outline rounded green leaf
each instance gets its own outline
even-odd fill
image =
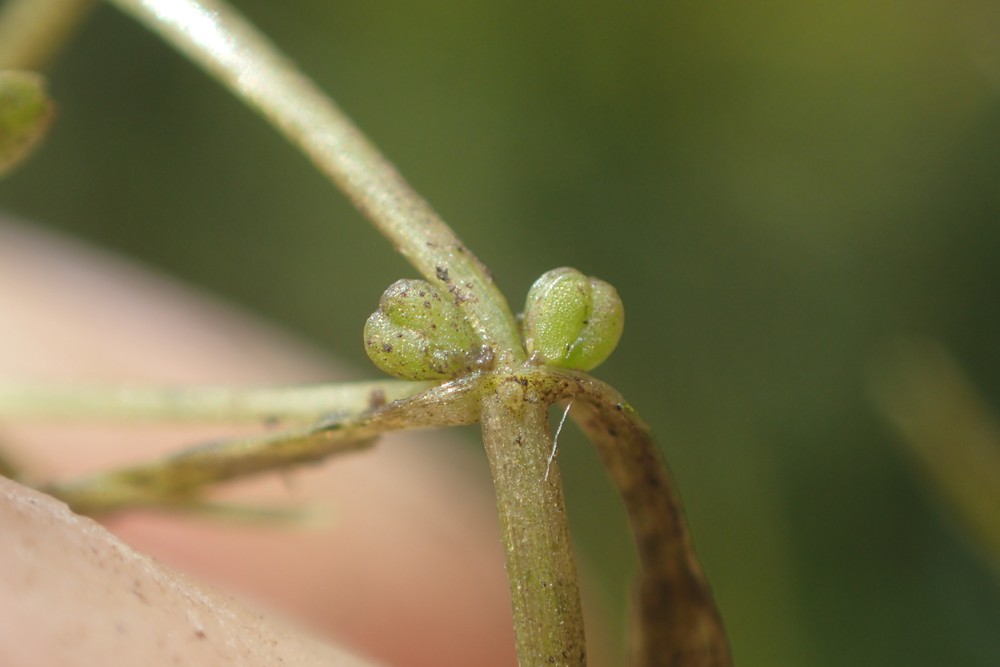
[[[522,324],[525,346],[530,355],[542,363],[566,368],[590,370],[604,361],[616,347],[622,333],[624,324],[624,311],[622,301],[613,286],[599,279],[586,276],[575,269],[565,267],[548,271],[534,283],[528,293]]]
[[[384,372],[399,378],[413,380],[442,380],[455,378],[472,372],[482,367],[485,357],[478,336],[449,295],[422,280],[399,280],[388,288],[381,298],[379,308],[369,317],[364,330],[365,349],[370,359]]]

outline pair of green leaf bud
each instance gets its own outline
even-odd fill
[[[368,319],[364,332],[366,351],[376,366],[390,375],[409,380],[444,380],[457,378],[488,366],[492,360],[492,350],[485,346],[452,297],[423,280],[399,280],[387,289],[381,298],[379,308]],[[610,284],[570,268],[558,268],[543,274],[530,288],[521,322],[523,342],[533,363],[590,371],[604,361],[616,347],[623,329],[624,313],[621,299]]]

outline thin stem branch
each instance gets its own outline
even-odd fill
[[[430,382],[378,381],[271,388],[201,387],[165,388],[137,387],[55,387],[43,385],[0,384],[0,418],[43,418],[47,420],[104,419],[118,421],[204,422],[307,422],[330,416],[345,416],[363,412],[397,400],[410,397],[433,386]]]
[[[0,10],[0,69],[19,69],[36,70],[44,68],[55,56],[68,40],[78,25],[96,3],[92,0],[8,0]]]
[[[485,266],[463,245],[448,226],[408,184],[384,156],[359,131],[338,106],[234,9],[217,0],[111,0],[191,59],[268,120],[336,184],[426,279],[451,293],[501,362],[522,360],[524,356],[513,315]]]
[[[88,514],[106,513],[129,507],[183,505],[199,499],[202,492],[210,485],[267,472],[320,461],[334,454],[368,447],[380,434],[403,429],[442,427],[470,424],[479,419],[478,390],[480,378],[474,376],[429,389],[423,393],[354,415],[330,419],[313,426],[263,435],[229,439],[193,447],[160,460],[69,481],[41,486],[43,490],[65,501],[77,512]]]
[[[630,667],[731,667],[732,660],[723,624],[693,545],[676,489],[648,428],[636,412],[615,389],[585,373],[561,370],[550,367],[526,367],[505,378],[506,383],[520,385],[536,404],[547,405],[559,400],[572,399],[571,414],[595,444],[605,466],[625,505],[642,568],[630,644]]]
[[[522,666],[551,665],[579,667],[586,664],[584,628],[575,568],[558,465],[548,461],[552,445],[548,424],[548,406],[532,388],[522,386],[515,377],[500,377],[484,396],[482,414],[483,438],[493,477],[512,599],[518,658]]]
[[[625,505],[642,568],[630,646],[630,667],[730,667],[732,662],[726,634],[708,582],[696,554],[674,483],[648,428],[635,411],[615,389],[583,373],[561,372],[567,390],[575,397],[571,413],[595,445]]]
[[[732,663],[719,616],[694,551],[672,482],[644,423],[614,390],[584,374],[521,367],[526,358],[513,315],[486,268],[464,247],[452,231],[327,96],[305,77],[240,15],[218,0],[111,0],[188,56],[273,124],[340,188],[425,278],[450,293],[496,356],[494,372],[460,380],[364,415],[335,420],[322,427],[191,450],[154,465],[130,469],[101,479],[49,488],[66,499],[82,489],[125,491],[105,504],[180,501],[209,483],[287,465],[313,461],[346,446],[355,446],[390,429],[469,423],[481,417],[484,441],[493,472],[512,594],[519,657],[522,665],[584,665],[585,655],[582,618],[558,466],[553,463],[546,480],[551,444],[546,409],[552,401],[579,395],[572,412],[596,444],[624,500],[636,540],[643,571],[633,664],[637,667],[727,667]]]

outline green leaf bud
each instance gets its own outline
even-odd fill
[[[411,380],[443,380],[456,378],[482,368],[489,360],[489,351],[484,349],[476,333],[451,296],[422,280],[399,280],[388,288],[382,296],[378,309],[367,320],[364,330],[365,349],[369,357],[378,368],[395,377]]]
[[[546,272],[530,288],[526,301],[522,324],[525,347],[533,359],[548,365],[581,370],[591,370],[603,362],[616,347],[622,333],[624,324],[624,308],[618,293],[610,284],[593,277],[587,277],[575,269],[563,267]]]

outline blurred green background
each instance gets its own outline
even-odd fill
[[[685,498],[693,529],[742,666],[881,664],[1000,665],[1000,584],[942,503],[921,484],[866,396],[866,370],[885,342],[898,334],[924,334],[946,343],[994,406],[1000,406],[1000,230],[1000,6],[991,1],[941,2],[465,2],[437,0],[415,3],[246,0],[236,3],[340,102],[491,268],[516,309],[533,279],[551,267],[571,265],[612,282],[626,301],[627,323],[622,345],[597,374],[623,391],[654,427]],[[266,125],[146,31],[109,8],[99,9],[51,72],[58,122],[41,154],[0,185],[0,208],[117,249],[278,321],[354,363],[360,377],[374,375],[360,344],[361,326],[387,284],[412,272],[342,198]],[[560,446],[579,546],[602,575],[601,585],[621,623],[633,557],[620,511],[595,457],[576,433]]]

